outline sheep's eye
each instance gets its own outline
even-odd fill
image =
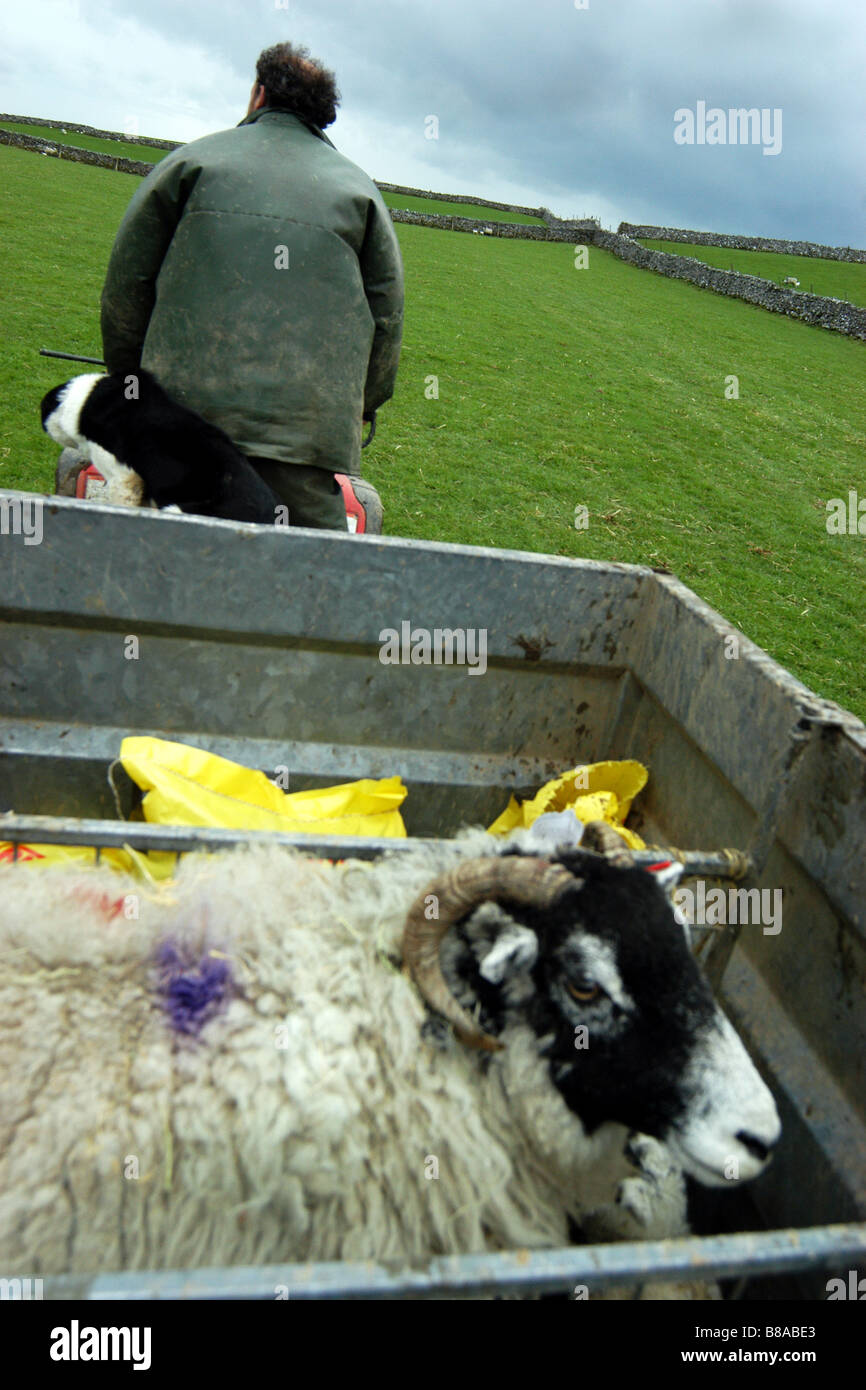
[[[600,996],[602,992],[601,987],[591,979],[584,977],[574,983],[568,982],[567,987],[568,991],[575,1000],[584,1003],[592,1002]]]

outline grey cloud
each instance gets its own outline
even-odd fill
[[[51,105],[31,60],[27,81],[13,53],[18,109],[111,125],[124,97],[138,114],[141,130],[185,138],[238,121],[243,115],[259,49],[285,38],[304,43],[337,74],[344,107],[331,133],[335,141],[376,177],[495,197],[507,186],[512,197],[567,213],[596,211],[601,202],[608,217],[862,244],[864,238],[861,158],[863,42],[860,0],[817,6],[810,0],[589,0],[589,10],[576,10],[571,0],[335,0],[290,0],[286,10],[271,3],[175,0],[83,0],[79,17],[104,39],[98,50],[112,70],[102,85],[70,63],[65,71],[56,34],[40,32],[36,6],[29,54],[43,46],[51,76]],[[674,112],[702,100],[717,107],[782,108],[783,153],[766,158],[757,147],[682,147],[673,142]],[[156,72],[110,41],[119,23],[136,23],[163,42]],[[424,116],[440,117],[439,141],[424,140]]]

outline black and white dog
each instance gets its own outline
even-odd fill
[[[224,432],[170,397],[149,372],[139,369],[135,373],[89,374],[78,376],[48,392],[41,402],[42,427],[58,444],[80,450],[105,478],[111,499],[132,506],[151,500],[159,507],[175,506],[182,511],[211,517],[274,524],[281,502]]]

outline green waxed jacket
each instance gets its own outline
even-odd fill
[[[244,454],[358,474],[361,420],[392,397],[400,350],[403,303],[402,262],[390,215],[373,181],[336,150],[326,136],[287,112],[266,106],[229,130],[210,135],[175,150],[154,168],[133,196],[116,237],[102,295],[103,353],[108,371],[151,370],[174,397],[226,431]]]

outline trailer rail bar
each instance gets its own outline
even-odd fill
[[[0,815],[0,840],[8,840],[15,846],[22,843],[38,843],[94,847],[98,851],[102,848],[121,848],[129,846],[137,850],[173,852],[178,855],[196,851],[219,851],[243,845],[277,845],[304,851],[321,858],[334,859],[354,858],[374,859],[387,852],[405,852],[423,847],[433,848],[453,841],[416,837],[394,838],[321,836],[267,831],[250,831],[212,827],[173,826],[117,820],[85,819],[7,813]],[[668,853],[684,864],[686,876],[741,878],[752,864],[740,851],[675,851],[646,850],[632,852],[637,865],[650,865],[658,862],[661,853]]]
[[[577,1284],[597,1291],[623,1285],[673,1279],[709,1279],[841,1269],[866,1260],[866,1223],[648,1242],[617,1243],[535,1251],[528,1250],[441,1257],[410,1267],[393,1262],[337,1262],[43,1277],[44,1299],[142,1301],[167,1300],[273,1300],[461,1298],[494,1294],[534,1294],[573,1291]]]

